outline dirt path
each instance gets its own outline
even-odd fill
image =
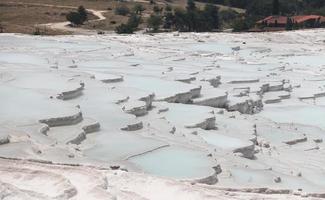
[[[70,24],[71,23],[67,21],[65,22],[51,23],[45,24],[41,24],[41,26],[44,26],[48,28],[54,29],[71,32],[75,34],[89,35],[96,34],[97,34],[97,30],[93,30],[87,29],[80,27],[73,27],[69,26]],[[90,20],[87,22],[92,22],[105,20],[106,18],[103,14],[104,12],[108,12],[106,11],[101,11],[90,9],[86,9],[87,11],[91,13],[99,19]]]
[[[69,26],[71,22],[66,21],[64,22],[59,22],[43,24],[38,24],[37,26],[45,27],[47,28],[54,29],[71,32],[75,34],[81,34],[86,35],[97,34],[97,30],[91,30],[80,27],[73,27]],[[63,8],[70,9],[76,9],[79,7],[71,6],[53,5],[49,4],[33,3],[21,3],[13,2],[9,2],[5,4],[22,5],[36,6],[43,7]],[[107,18],[102,14],[108,11],[95,10],[93,9],[86,9],[87,11],[97,17],[97,19],[90,20],[87,22],[92,22],[105,20]]]

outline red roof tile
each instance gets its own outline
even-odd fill
[[[263,24],[261,23],[266,22],[268,24],[275,24],[276,21],[278,25],[279,24],[286,24],[287,22],[287,17],[285,16],[269,16],[261,20],[257,21],[257,24]],[[325,16],[313,15],[303,15],[301,16],[297,16],[289,17],[294,21],[292,22],[302,23],[309,20],[316,20],[320,19],[321,22],[325,22]]]
[[[286,24],[287,20],[287,17],[283,16],[270,16],[268,17],[267,17],[264,19],[257,22],[259,24],[263,23],[264,21],[268,23],[269,24],[275,24],[276,21],[278,25],[279,24]]]
[[[322,18],[322,16],[316,15],[306,15],[302,16],[294,16],[290,18],[292,18],[294,22],[300,23],[310,20],[317,20],[321,18]]]

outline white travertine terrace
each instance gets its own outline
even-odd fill
[[[16,34],[0,34],[0,199],[128,199],[143,200],[178,199],[182,200],[221,199],[312,199],[325,198],[325,143],[325,72],[325,29],[311,30],[274,33],[249,33],[241,34],[219,33],[165,33],[152,35],[138,34],[125,36],[112,34],[107,35],[38,37]]]

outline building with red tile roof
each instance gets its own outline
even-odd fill
[[[283,16],[270,16],[263,19],[259,21],[255,23],[257,24],[260,25],[266,24],[264,25],[268,26],[282,26],[284,27],[286,25],[287,21],[287,17]]]
[[[256,22],[256,23],[258,26],[269,27],[286,27],[288,20],[291,20],[292,23],[300,27],[306,27],[308,28],[320,26],[321,24],[325,24],[325,18],[324,16],[316,15],[300,15],[298,16],[287,17],[285,16],[270,16]]]

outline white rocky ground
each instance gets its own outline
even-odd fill
[[[22,35],[0,34],[0,158],[0,199],[248,199],[274,199],[325,198],[325,147],[323,142],[325,135],[325,86],[325,29],[279,33],[241,34],[179,33],[121,36],[116,35],[36,37]]]

